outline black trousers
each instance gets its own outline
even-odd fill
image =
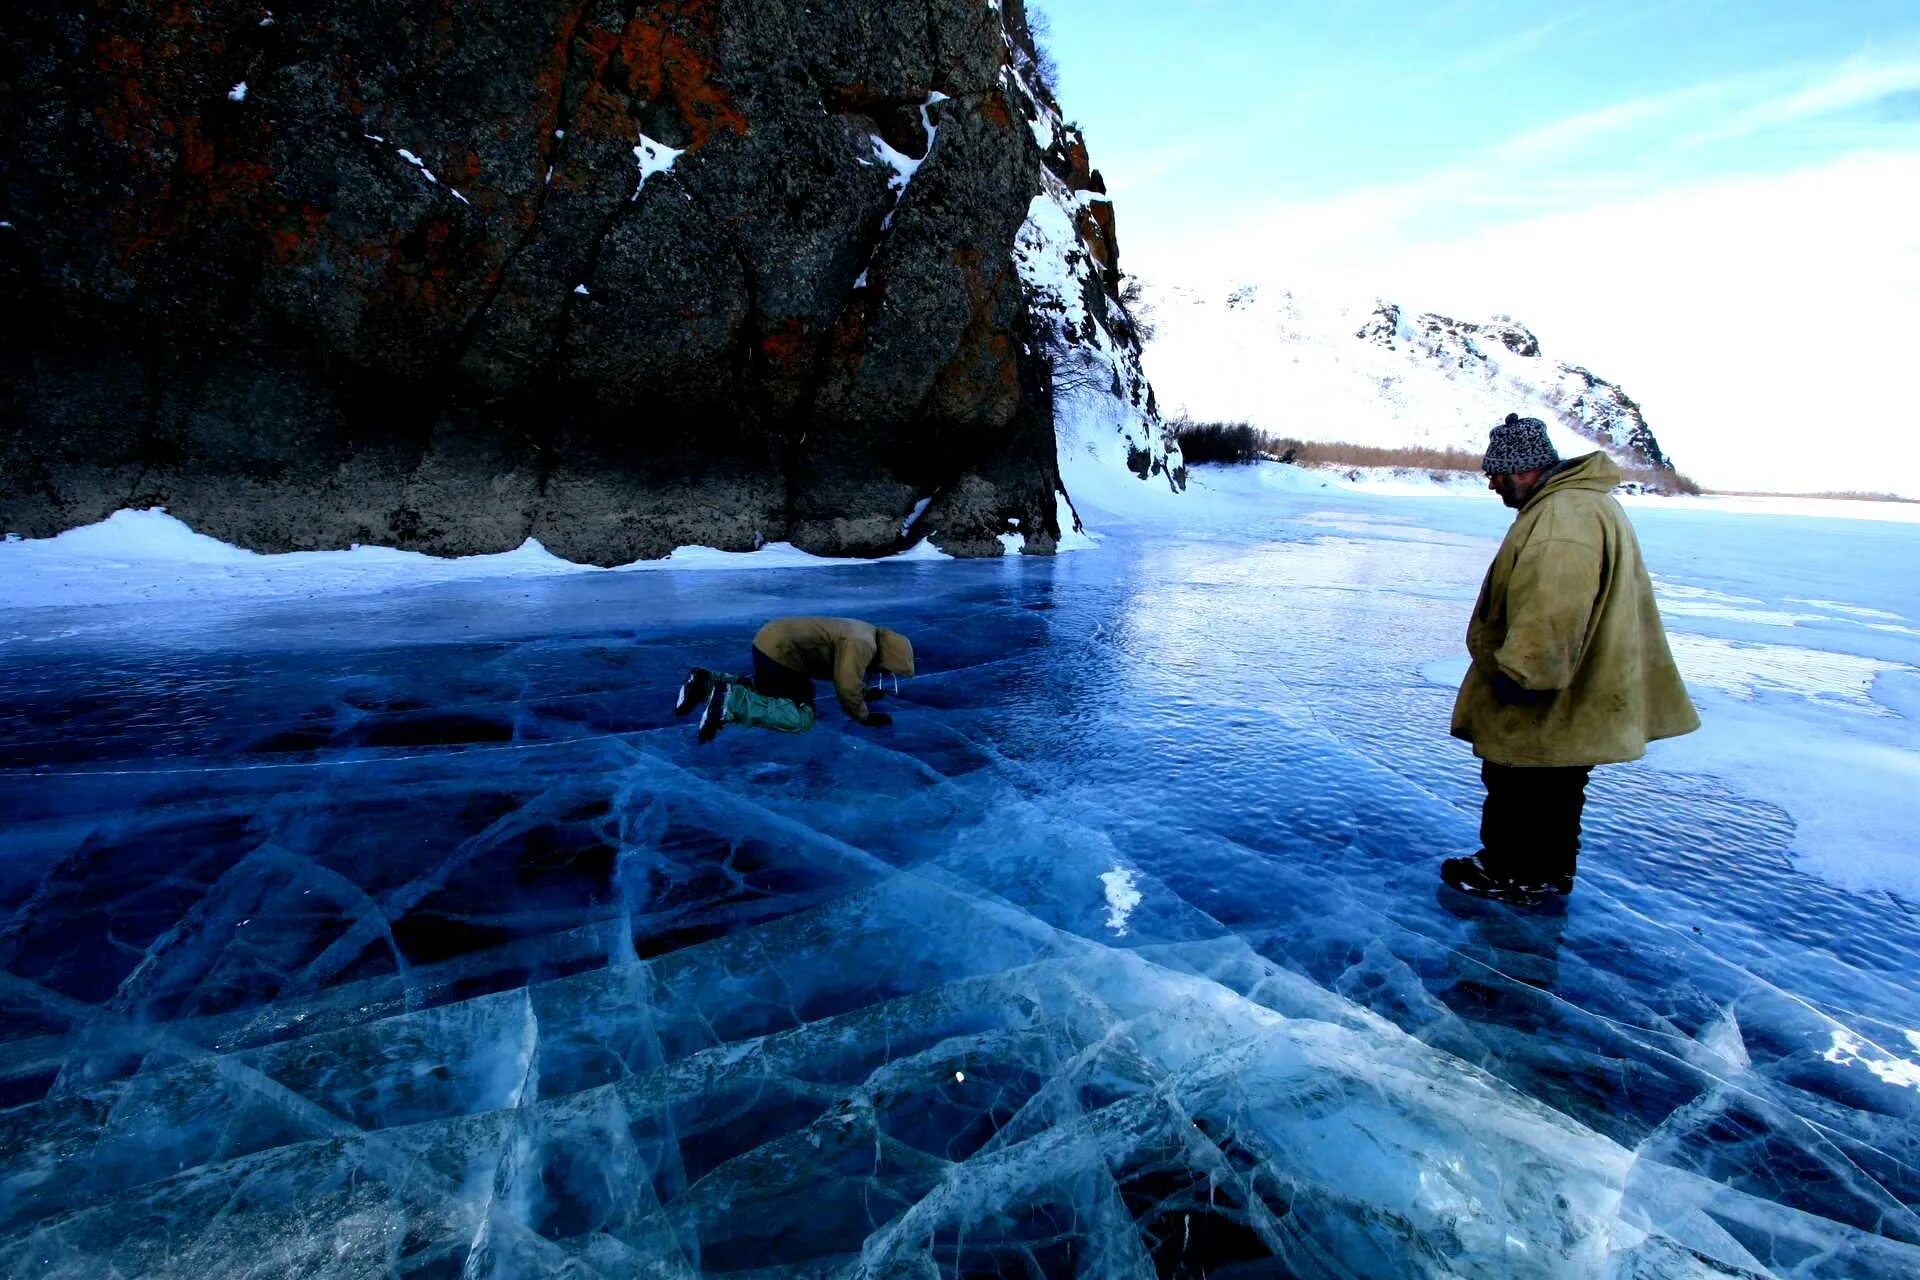
[[[762,651],[755,645],[752,650],[752,684],[754,691],[766,696],[786,699],[804,706],[813,706],[815,698],[814,682],[808,676],[784,666]]]
[[[1482,761],[1482,776],[1487,794],[1483,807],[1480,834],[1484,851],[1482,861],[1495,874],[1530,882],[1575,874],[1586,788],[1592,766],[1552,767],[1513,767]]]

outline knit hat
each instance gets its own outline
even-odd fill
[[[1539,469],[1553,468],[1561,460],[1548,436],[1546,425],[1539,419],[1525,418],[1509,413],[1503,424],[1492,428],[1489,444],[1482,463],[1482,471],[1489,475],[1511,474]]]

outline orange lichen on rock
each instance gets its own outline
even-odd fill
[[[761,351],[775,364],[790,364],[797,358],[807,353],[809,346],[805,323],[796,318],[790,318],[762,336],[759,343]]]
[[[1110,275],[1116,266],[1117,248],[1113,208],[1110,202],[1103,200],[1092,200],[1083,204],[1076,216],[1076,231],[1092,258]]]
[[[1056,173],[1074,190],[1088,189],[1092,183],[1092,173],[1089,154],[1084,139],[1075,128],[1069,127],[1060,131],[1055,144],[1065,165],[1055,168]]]
[[[622,42],[622,59],[627,69],[629,90],[650,100],[669,100],[675,105],[690,133],[689,149],[699,149],[719,129],[745,135],[749,122],[715,81],[715,61],[697,47],[686,31],[711,40],[715,24],[710,0],[679,0],[636,15],[626,28]]]

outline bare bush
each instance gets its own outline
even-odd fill
[[[1638,467],[1622,467],[1623,481],[1640,484],[1651,490],[1698,496],[1702,491],[1700,486],[1688,476],[1668,468]]]
[[[1284,450],[1278,439],[1245,422],[1228,423],[1224,422],[1196,423],[1183,417],[1170,424],[1188,465],[1207,463],[1243,464],[1265,459],[1292,460],[1280,457]]]
[[[1142,345],[1150,343],[1156,335],[1156,326],[1153,319],[1154,309],[1146,299],[1144,284],[1137,275],[1128,274],[1123,277],[1119,292],[1119,300],[1131,325],[1134,337]]]
[[[1057,101],[1059,90],[1059,67],[1044,41],[1053,33],[1049,16],[1035,6],[1028,5],[1024,11],[1025,27],[1032,52],[1030,61],[1024,49],[1015,49],[1016,68],[1028,72],[1034,85],[1041,90],[1048,99]]]
[[[1862,491],[1826,491],[1793,493],[1778,491],[1742,491],[1713,489],[1704,491],[1713,496],[1742,497],[1790,497],[1835,500],[1899,503],[1920,503],[1920,499],[1906,497],[1888,492]]]
[[[1293,461],[1302,466],[1326,466],[1400,468],[1445,472],[1478,472],[1482,457],[1481,453],[1460,449],[1442,449],[1419,447],[1386,448],[1341,442],[1312,442],[1283,439],[1279,442],[1293,453]]]
[[[1453,474],[1481,474],[1481,452],[1456,448],[1406,447],[1390,448],[1335,441],[1305,441],[1273,435],[1244,422],[1196,423],[1183,419],[1173,423],[1188,464],[1211,462],[1241,464],[1264,460],[1283,461],[1306,467],[1407,469],[1427,472],[1438,482]],[[1654,491],[1698,495],[1702,488],[1685,475],[1666,468],[1622,467],[1622,481]]]

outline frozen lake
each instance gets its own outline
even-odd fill
[[[1920,525],[1632,509],[1707,729],[1594,777],[1580,885],[1562,913],[1466,904],[1436,888],[1439,859],[1476,848],[1476,762],[1445,733],[1467,612],[1507,513],[1486,500],[1281,493],[1194,510],[1189,530],[1116,529],[1098,550],[1042,560],[482,579],[355,595],[0,611],[0,1275],[523,1276],[1916,1276],[1920,1263],[1920,669]],[[862,731],[823,699],[819,728],[797,739],[731,729],[705,748],[668,708],[689,663],[737,669],[760,620],[790,611],[855,614],[908,633],[920,659],[885,731]]]

